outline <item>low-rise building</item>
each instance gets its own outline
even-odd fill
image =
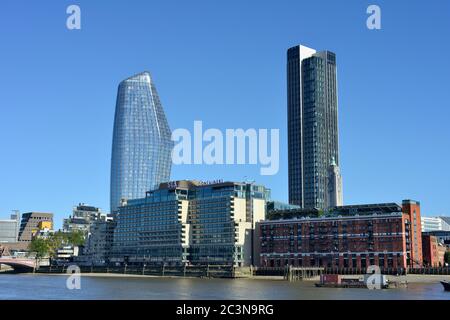
[[[16,243],[18,240],[19,224],[20,226],[19,218],[18,214],[13,214],[9,220],[0,220],[0,243]]]
[[[417,201],[405,200],[401,206],[394,203],[364,205],[342,206],[331,208],[329,212],[320,217],[310,217],[304,216],[284,219],[262,221],[258,223],[255,241],[257,245],[255,254],[259,255],[260,266],[274,267],[293,266],[316,266],[332,268],[366,269],[370,265],[376,265],[382,268],[397,268],[418,267],[422,265],[422,250],[420,216],[420,205]]]
[[[146,197],[141,199],[130,200],[118,209],[117,224],[114,233],[114,240],[112,261],[130,263],[136,263],[171,264],[175,265],[188,264],[216,264],[242,266],[253,264],[254,257],[252,253],[253,230],[256,222],[265,219],[266,203],[271,191],[262,186],[246,183],[216,181],[209,183],[184,180],[161,184],[159,189],[147,192]]]
[[[439,251],[438,246],[439,248],[439,243],[437,238],[435,236],[423,234],[422,236],[423,254],[423,265],[426,267],[437,267],[443,264],[443,258],[442,256],[442,261],[440,261]]]
[[[79,248],[80,247],[76,246],[67,245],[57,249],[56,254],[56,259],[61,260],[69,261],[74,257],[78,256],[79,252]]]
[[[450,231],[429,231],[427,232],[423,232],[422,235],[434,236],[437,238],[438,242],[443,244],[450,248]]]
[[[448,264],[445,259],[446,252],[449,251],[448,247],[445,245],[441,243],[438,243],[438,265],[439,267],[443,267],[448,266]]]
[[[274,211],[291,210],[299,209],[301,208],[300,206],[287,203],[279,201],[267,201],[266,209],[267,213]]]
[[[36,228],[32,229],[32,239],[37,238],[41,238],[45,239],[49,237],[53,232],[53,223],[50,221],[40,221],[37,226]]]

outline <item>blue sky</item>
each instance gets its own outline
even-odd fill
[[[203,0],[181,1],[5,1],[0,3],[0,149],[0,217],[6,217],[12,209],[55,212],[56,227],[78,202],[84,202],[109,210],[109,178],[112,131],[117,84],[125,78],[146,69],[152,73],[171,128],[192,128],[194,120],[202,120],[204,128],[279,128],[281,139],[280,172],[274,176],[259,176],[259,166],[175,166],[172,171],[172,179],[196,178],[206,180],[218,179],[235,180],[251,179],[270,187],[274,199],[287,200],[286,85],[285,63],[287,47],[302,43],[318,50],[329,49],[337,54],[338,71],[341,168],[344,181],[344,200],[346,204],[400,201],[409,198],[421,201],[423,215],[450,214],[450,172],[448,164],[450,157],[449,58],[450,2],[445,0],[421,1],[219,1]],[[382,29],[374,31],[366,28],[366,8],[371,4],[380,5],[382,14]],[[66,7],[74,3],[81,7],[82,29],[71,31],[66,28]]]

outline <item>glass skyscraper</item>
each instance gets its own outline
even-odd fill
[[[115,114],[111,160],[110,201],[111,212],[114,213],[120,205],[122,199],[133,199],[145,197],[146,191],[155,189],[161,183],[169,180],[171,167],[171,153],[173,145],[171,138],[171,132],[151,76],[148,72],[143,72],[126,79],[119,84],[117,98]]]
[[[312,208],[325,209],[333,205],[342,205],[342,187],[335,188],[336,177],[331,177],[329,172],[339,172],[339,170],[330,170],[330,166],[339,167],[338,120],[337,78],[336,73],[336,55],[329,51],[317,52],[313,49],[299,45],[287,50],[287,82],[288,128],[289,190],[289,202],[305,208]]]

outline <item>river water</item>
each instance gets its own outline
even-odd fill
[[[59,275],[0,274],[0,300],[11,299],[84,299],[92,300],[97,299],[165,299],[173,300],[182,299],[255,299],[260,300],[295,299],[342,299],[346,300],[365,299],[415,299],[450,300],[450,292],[444,292],[441,283],[410,283],[408,288],[381,290],[321,288],[314,287],[314,283],[310,281],[300,282],[291,282],[276,280],[237,279],[161,278],[137,277],[82,277],[80,281],[80,289],[68,290],[66,284],[67,276]]]

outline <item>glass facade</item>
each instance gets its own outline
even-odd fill
[[[316,52],[312,49],[301,46],[296,46],[288,50],[287,57],[288,113],[288,142],[289,164],[289,202],[305,208],[327,209],[330,205],[330,192],[328,192],[330,178],[328,169],[332,163],[339,166],[337,86],[336,67],[336,55],[330,51]]]
[[[196,181],[178,181],[173,184],[162,183],[159,189],[147,193],[145,198],[127,201],[126,205],[119,208],[117,219],[117,224],[114,234],[113,257],[111,261],[131,263],[170,264],[174,265],[185,264],[209,264],[248,265],[252,263],[252,251],[251,238],[255,223],[265,218],[266,199],[270,198],[270,190],[262,186],[243,183],[225,182],[209,184],[203,184]]]
[[[18,242],[18,239],[19,222],[20,221],[11,219],[12,220],[0,220],[0,243]]]
[[[114,125],[111,166],[110,207],[113,214],[120,205],[121,199],[132,199],[144,197],[146,191],[154,189],[162,182],[169,180],[171,167],[171,152],[173,145],[171,138],[171,132],[158,96],[156,89],[149,73],[144,71],[121,82],[118,89]]]

